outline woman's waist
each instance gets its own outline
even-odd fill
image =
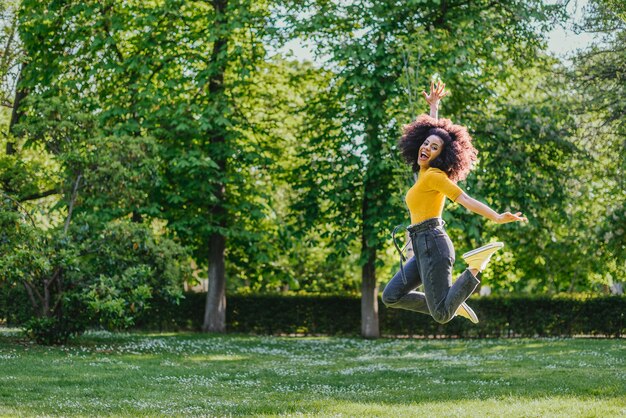
[[[439,217],[432,217],[410,225],[406,229],[411,235],[441,227],[445,226],[445,221]]]

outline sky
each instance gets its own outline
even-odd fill
[[[585,33],[576,34],[572,30],[561,27],[556,27],[547,35],[548,45],[548,50],[561,58],[565,58],[570,55],[578,49],[582,49],[591,44],[594,39],[593,34]],[[569,22],[566,23],[567,26],[574,22],[580,22],[583,16],[584,7],[587,6],[588,0],[571,0],[567,7],[568,13],[571,17]]]

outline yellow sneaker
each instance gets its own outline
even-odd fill
[[[475,324],[479,322],[477,316],[473,310],[464,302],[459,306],[459,307],[456,312],[455,316],[460,316],[469,319],[471,322]]]
[[[498,250],[505,245],[501,242],[494,242],[468,252],[462,255],[462,257],[466,263],[468,263],[470,269],[476,269],[480,271],[485,269],[492,255]]]

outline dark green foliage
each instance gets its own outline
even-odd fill
[[[520,296],[476,298],[469,301],[481,321],[476,326],[463,318],[456,318],[444,325],[437,324],[430,316],[400,309],[390,309],[379,303],[381,335],[404,335],[420,337],[544,337],[585,335],[621,337],[626,331],[626,296],[587,297],[571,295],[554,297],[544,296]],[[229,331],[264,334],[302,334],[357,335],[360,328],[360,299],[356,297],[338,296],[309,296],[229,295],[227,309],[227,327]],[[200,329],[205,293],[186,293],[179,306],[170,306],[160,310],[165,315],[146,318],[137,326],[150,329]]]
[[[0,322],[4,321],[8,326],[18,326],[26,323],[34,316],[34,311],[22,284],[3,284],[0,288]]]
[[[81,218],[70,229],[54,228],[44,230],[33,225],[29,216],[20,211],[21,207],[8,198],[0,201],[0,251],[2,255],[0,259],[0,286],[7,296],[4,302],[7,320],[24,322],[28,335],[41,343],[63,343],[71,336],[82,332],[87,324],[96,323],[108,329],[121,329],[131,327],[139,316],[157,312],[159,308],[151,308],[153,301],[158,306],[177,303],[182,294],[182,282],[191,278],[188,253],[170,239],[156,236],[150,225],[123,220],[92,224]]]
[[[171,304],[176,305],[182,296],[183,282],[190,279],[191,273],[187,251],[170,239],[155,235],[148,225],[123,221],[109,222],[102,231],[89,231],[89,225],[77,222],[76,229],[85,233],[79,237],[82,256],[78,274],[82,278],[81,295],[83,302],[87,305],[91,318],[107,329],[123,329],[134,325],[135,321],[146,315],[158,315],[159,307]]]
[[[24,332],[28,338],[40,344],[48,345],[57,344],[65,344],[69,339],[78,335],[82,334],[89,325],[89,317],[87,314],[87,307],[79,294],[67,292],[64,296],[63,312],[55,316],[43,317],[32,315],[32,311],[30,312],[29,319],[23,323]]]

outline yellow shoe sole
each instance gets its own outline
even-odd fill
[[[459,307],[456,312],[456,316],[460,316],[469,319],[471,322],[475,324],[479,322],[478,318],[474,311],[464,302],[459,306]]]
[[[470,251],[463,254],[461,258],[465,259],[472,256],[491,249],[498,249],[504,247],[504,243],[500,242],[494,242]]]

